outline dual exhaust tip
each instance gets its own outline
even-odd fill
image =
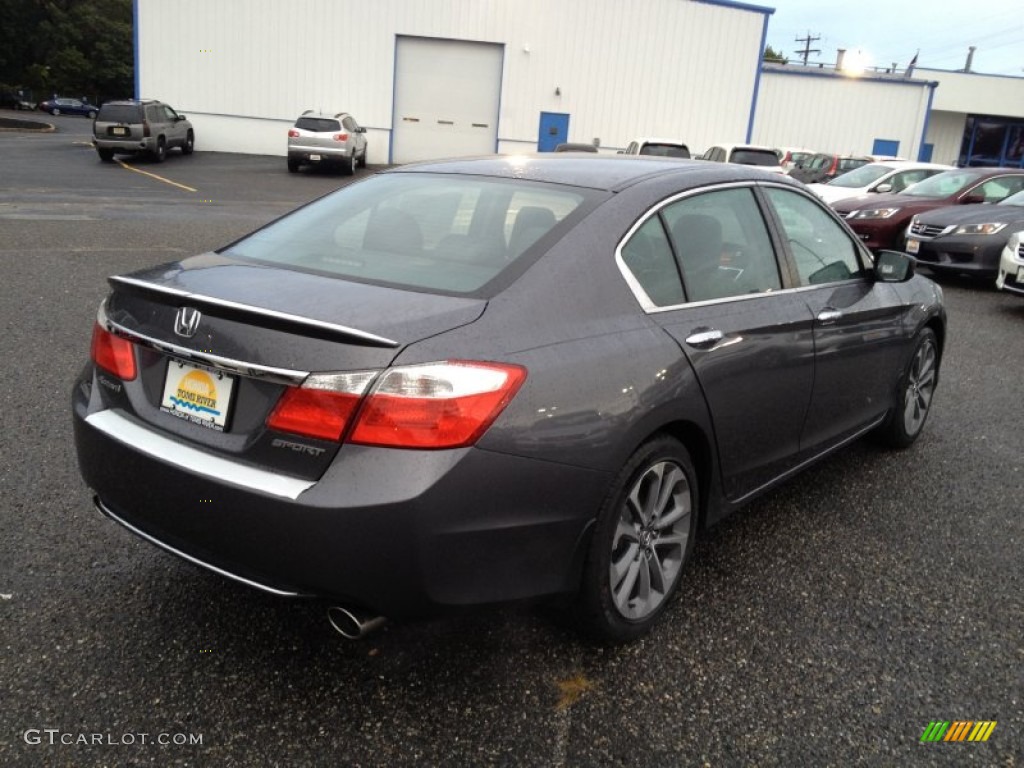
[[[385,617],[373,615],[356,608],[347,606],[333,606],[327,609],[327,617],[332,627],[345,638],[352,641],[360,639],[384,625],[388,621]]]

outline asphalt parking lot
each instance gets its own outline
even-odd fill
[[[653,635],[627,648],[598,648],[579,641],[555,609],[519,604],[428,622],[391,625],[355,644],[334,633],[319,606],[273,599],[175,560],[96,514],[76,469],[69,408],[69,386],[88,355],[90,328],[108,276],[216,247],[349,180],[322,173],[287,174],[284,160],[201,152],[164,163],[102,164],[88,144],[89,120],[60,116],[53,134],[0,133],[0,351],[4,361],[0,409],[0,765],[703,766],[1024,765],[1024,527],[1023,300],[970,282],[945,279],[950,335],[934,409],[920,441],[906,453],[886,453],[865,442],[854,445],[735,515],[699,542],[679,600]],[[998,721],[986,743],[920,743],[922,732],[933,721]]]

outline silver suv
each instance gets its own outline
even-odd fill
[[[350,175],[354,173],[357,166],[366,167],[367,141],[365,135],[365,128],[361,127],[350,114],[344,112],[328,115],[307,110],[297,120],[288,133],[287,167],[290,172],[297,172],[302,164],[339,164],[343,172]]]
[[[156,100],[126,100],[105,102],[100,108],[93,125],[93,143],[101,160],[110,162],[115,154],[149,154],[158,162],[164,161],[168,149],[179,147],[184,155],[192,155],[195,140],[193,126],[184,115],[178,113],[168,105]]]

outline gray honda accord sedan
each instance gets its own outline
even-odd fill
[[[904,253],[884,252],[874,259],[840,218],[794,181],[750,167],[672,159],[562,154],[557,156],[466,159],[401,167],[342,188],[217,251],[110,279],[111,292],[97,311],[90,360],[73,389],[75,437],[81,472],[103,514],[164,549],[227,577],[277,595],[329,600],[334,627],[352,638],[390,617],[406,619],[482,603],[573,595],[580,626],[605,641],[624,642],[646,633],[671,603],[700,531],[814,461],[871,432],[891,447],[906,448],[921,434],[935,390],[947,328],[941,292]]]

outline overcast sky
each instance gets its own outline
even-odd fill
[[[821,53],[810,55],[810,61],[835,62],[837,48],[860,52],[870,66],[890,67],[895,61],[900,68],[906,67],[919,49],[918,66],[954,70],[964,68],[969,46],[976,46],[972,71],[1024,77],[1024,2],[1017,0],[831,0],[753,0],[753,4],[776,9],[769,21],[767,43],[792,61],[803,58],[796,52],[805,46],[795,38],[810,35],[821,39],[812,42],[811,47],[820,49]]]

